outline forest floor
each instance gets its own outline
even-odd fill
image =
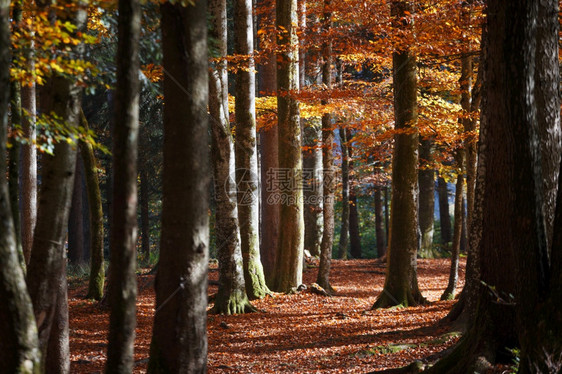
[[[332,297],[319,296],[307,290],[291,295],[278,294],[252,303],[261,312],[234,316],[208,315],[209,348],[208,367],[210,373],[366,373],[371,371],[404,366],[417,359],[424,359],[453,345],[459,338],[458,333],[451,333],[450,326],[437,324],[449,311],[455,301],[438,301],[447,284],[450,263],[448,259],[418,260],[418,274],[420,289],[430,304],[418,307],[378,310],[370,310],[384,283],[385,265],[375,260],[332,261],[332,284],[338,293]],[[107,346],[108,311],[99,308],[96,302],[82,299],[87,290],[85,282],[72,282],[69,295],[71,373],[97,373],[103,371]],[[153,275],[139,275],[137,335],[135,349],[135,373],[144,373],[147,366],[154,308]],[[315,281],[317,268],[311,267],[304,274],[304,283],[309,285]],[[463,286],[465,261],[461,260],[460,275],[459,289]],[[211,265],[210,279],[218,280],[216,265]],[[209,288],[209,295],[216,293],[216,285]]]

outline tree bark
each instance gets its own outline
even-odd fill
[[[298,61],[297,12],[297,0],[276,0],[276,24],[280,33],[278,37],[277,72],[278,96],[277,100],[278,114],[278,132],[279,172],[278,179],[282,177],[287,188],[279,188],[281,200],[279,226],[283,227],[284,231],[279,240],[273,284],[273,289],[282,292],[288,292],[302,283],[302,273],[304,238],[304,228],[302,182],[302,161],[299,105],[297,100],[294,96],[299,89]]]
[[[347,259],[347,249],[349,241],[349,213],[350,209],[349,198],[349,165],[348,142],[346,131],[341,126],[339,130],[342,158],[342,211],[341,224],[340,237],[338,249],[338,257],[341,259]]]
[[[433,139],[429,138],[420,139],[419,152],[419,160],[420,168],[418,172],[419,184],[419,223],[421,234],[420,257],[425,258],[429,258],[433,257],[434,214],[435,176],[435,172],[433,164],[433,147],[434,149]]]
[[[0,178],[0,300],[0,352],[0,363],[2,370],[8,373],[40,373],[40,361],[36,325],[30,298],[26,288],[24,276],[22,268],[19,264],[17,253],[9,199],[7,182],[5,178]],[[9,86],[10,77],[9,73],[10,63],[10,2],[6,0],[0,0],[0,86],[5,87]],[[0,175],[6,175],[6,147],[9,92],[3,88],[0,92]]]
[[[21,224],[20,215],[19,192],[19,177],[20,151],[21,147],[18,139],[10,139],[10,144],[8,166],[8,172],[10,204],[12,212],[18,256],[21,264],[25,267],[25,263],[22,246],[21,237]],[[12,125],[21,125],[22,114],[21,105],[21,84],[13,80],[10,84],[10,109]]]
[[[443,177],[439,176],[438,179],[438,184],[437,188],[438,194],[440,216],[441,238],[441,242],[443,246],[447,246],[451,242],[452,238],[452,234],[451,221],[449,212],[448,189],[447,183]]]
[[[105,369],[106,373],[130,373],[133,368],[134,359],[133,355],[136,323],[136,301],[137,291],[136,268],[137,220],[137,174],[139,111],[139,45],[141,14],[141,8],[139,0],[119,0],[118,31],[118,47],[116,59],[117,71],[117,83],[115,91],[115,101],[113,147],[113,199],[110,244],[110,285],[109,295],[111,312],[108,339],[108,357]]]
[[[357,201],[357,185],[356,176],[354,172],[353,151],[352,143],[351,141],[353,136],[350,129],[347,129],[349,168],[349,181],[350,179],[349,188],[349,224],[350,246],[350,253],[352,258],[357,259],[362,258],[361,240],[359,224],[360,226]]]
[[[142,255],[146,260],[150,259],[151,246],[150,241],[150,210],[149,177],[146,168],[140,165],[140,200],[139,200],[141,215],[141,240],[142,238],[141,247]]]
[[[375,203],[375,217],[376,235],[377,257],[382,258],[386,253],[386,237],[384,229],[384,223],[382,194],[381,191],[383,187],[379,186],[376,186],[374,195]]]
[[[156,295],[156,307],[148,373],[178,372],[185,373],[206,373],[207,349],[206,325],[209,231],[208,209],[209,181],[208,116],[207,112],[208,92],[207,4],[205,0],[196,0],[193,5],[184,6],[168,2],[161,4],[163,50],[164,54],[163,67],[167,73],[164,77],[164,152],[162,226],[159,266],[155,281]]]
[[[237,187],[234,179],[235,171],[234,142],[229,121],[228,104],[228,87],[227,64],[225,58],[227,54],[227,6],[225,0],[209,0],[208,5],[209,13],[212,18],[210,37],[216,41],[218,57],[224,59],[214,63],[209,73],[209,103],[210,123],[212,139],[212,158],[216,206],[215,221],[216,240],[219,263],[219,287],[212,312],[219,314],[236,314],[254,310],[249,301],[246,291],[244,276],[237,202]]]
[[[260,132],[260,156],[261,178],[261,236],[260,253],[265,276],[268,286],[272,286],[276,255],[279,238],[279,212],[280,206],[275,197],[280,194],[272,178],[278,167],[278,129],[276,121],[262,128]],[[263,63],[258,65],[258,90],[262,96],[274,95],[277,89],[276,76],[276,56],[274,51],[268,51]],[[259,29],[273,28],[275,21],[275,0],[258,0],[256,6],[267,10],[257,18]],[[257,46],[262,50],[262,45]],[[277,37],[272,37],[273,41]]]
[[[372,308],[388,307],[398,305],[408,306],[416,305],[422,301],[417,284],[416,260],[419,236],[417,195],[418,189],[418,176],[417,172],[418,158],[417,100],[416,58],[412,51],[407,48],[393,52],[393,75],[394,97],[395,129],[402,130],[394,136],[395,140],[392,168],[392,204],[390,237],[387,258],[387,271],[383,292],[377,299]],[[394,27],[405,29],[410,27],[405,19],[413,10],[408,2],[394,1],[391,6],[391,14],[394,19]]]
[[[81,264],[85,261],[84,254],[84,246],[85,238],[84,233],[83,200],[83,181],[84,171],[81,158],[77,155],[74,183],[68,225],[68,259],[71,264]]]
[[[69,329],[68,299],[66,271],[66,264],[64,264],[57,287],[56,306],[54,313],[54,318],[52,330],[48,342],[47,352],[46,373],[51,374],[65,374],[70,373]]]
[[[255,108],[255,74],[253,37],[252,0],[235,0],[234,7],[234,20],[235,52],[245,58],[235,76],[235,92],[236,100],[235,105],[236,127],[236,183],[238,190],[238,212],[246,292],[250,299],[260,299],[264,297],[270,292],[266,284],[260,257],[259,240],[259,211],[258,168]]]
[[[38,207],[37,220],[28,271],[27,282],[34,309],[35,316],[38,327],[39,343],[42,356],[41,361],[42,371],[46,368],[45,363],[50,359],[47,355],[47,347],[58,299],[57,295],[60,279],[65,268],[66,256],[64,243],[72,194],[76,159],[76,147],[64,141],[54,145],[54,155],[44,155],[42,164],[41,191]],[[49,78],[41,92],[41,112],[47,115],[55,115],[70,127],[77,127],[79,121],[80,99],[81,88],[73,78],[56,74]],[[57,13],[61,22],[72,22],[76,27],[75,33],[83,31],[86,26],[86,3],[78,2]],[[84,47],[80,44],[75,46],[68,46],[79,59]],[[48,6],[43,3],[39,5],[48,10]]]
[[[335,196],[335,177],[334,162],[333,145],[335,138],[332,120],[332,115],[329,113],[324,113],[322,117],[322,137],[323,187],[323,204],[324,208],[323,217],[323,233],[321,245],[320,262],[317,277],[317,284],[321,286],[328,294],[335,293],[329,281],[332,254],[332,250],[334,238],[334,222],[335,214],[334,210]],[[332,45],[330,41],[326,41],[323,45],[323,51],[324,63],[322,67],[322,77],[323,83],[329,90],[332,86]],[[325,29],[331,28],[331,0],[324,0],[324,13],[323,20]],[[325,105],[329,103],[325,99],[322,103]]]
[[[103,294],[105,277],[104,256],[104,239],[103,210],[102,201],[97,168],[97,162],[91,143],[80,142],[80,150],[84,166],[88,201],[90,229],[90,272],[88,290],[86,298],[97,300],[102,300]],[[89,126],[82,109],[80,115],[81,126],[87,130]]]

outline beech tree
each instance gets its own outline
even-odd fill
[[[208,211],[209,183],[208,116],[207,112],[208,88],[207,1],[201,0],[187,4],[166,2],[160,5],[162,16],[161,25],[162,29],[164,79],[164,151],[162,227],[159,265],[155,282],[156,304],[148,373],[178,372],[193,373],[206,373],[207,346],[206,325],[209,231]]]

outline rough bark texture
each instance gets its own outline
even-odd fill
[[[323,202],[324,206],[323,219],[323,235],[321,245],[320,261],[316,283],[326,290],[329,294],[335,292],[330,284],[329,280],[334,234],[334,222],[335,214],[334,210],[335,196],[335,174],[334,165],[333,144],[335,139],[331,114],[325,113],[322,118],[322,136],[323,152],[322,156],[323,164]],[[332,87],[332,43],[328,41],[323,46],[324,64],[322,68],[322,76],[323,84],[328,88]],[[331,25],[331,0],[324,0],[324,28],[328,29]],[[325,100],[322,104],[328,104]]]
[[[309,251],[311,255],[316,256],[320,255],[320,250],[323,228],[322,208],[323,210],[322,197],[322,150],[321,141],[322,137],[321,118],[311,118],[313,119],[304,120],[303,133],[304,146],[309,148],[303,150],[303,179],[304,201],[304,214],[305,228],[304,249]]]
[[[164,55],[163,65],[166,72],[164,79],[164,153],[162,227],[159,268],[156,277],[156,307],[148,373],[206,373],[207,351],[206,324],[209,231],[208,204],[210,175],[209,171],[208,124],[207,104],[208,100],[208,58],[206,12],[207,5],[205,0],[197,0],[194,4],[184,7],[178,3],[172,4],[168,2],[161,4],[163,49]]]
[[[105,277],[104,258],[104,239],[103,210],[101,194],[96,160],[92,145],[88,143],[80,142],[80,150],[83,161],[88,199],[90,230],[90,272],[88,290],[86,297],[97,300],[102,300],[103,294]],[[89,128],[88,123],[82,110],[80,116],[81,126],[85,129]]]
[[[277,121],[273,121],[270,125],[261,129],[260,134],[260,156],[261,178],[261,236],[260,253],[265,276],[268,286],[272,286],[272,281],[279,238],[279,212],[280,206],[275,197],[280,194],[271,177],[278,168],[278,132]],[[276,76],[276,55],[272,50],[258,67],[258,90],[262,96],[274,95],[277,89]],[[271,27],[275,24],[275,0],[257,0],[255,6],[267,10],[257,17],[259,29]]]
[[[302,165],[301,139],[299,105],[297,100],[293,95],[299,90],[298,60],[297,13],[297,0],[276,0],[276,24],[280,34],[278,38],[279,51],[277,55],[278,113],[278,132],[279,172],[286,188],[279,188],[280,200],[280,219],[279,224],[283,229],[283,235],[280,236],[273,282],[273,289],[282,292],[288,292],[302,283],[302,273],[304,238],[303,198],[301,181]]]
[[[412,51],[406,49],[393,52],[393,76],[394,98],[395,128],[401,131],[395,135],[395,140],[392,164],[392,210],[391,214],[389,247],[387,257],[387,270],[384,288],[372,308],[388,307],[398,305],[409,306],[418,304],[421,300],[417,286],[416,263],[419,236],[417,195],[418,191],[418,130],[416,126],[417,120],[417,94],[416,59]],[[404,12],[413,12],[408,2],[394,1],[391,7],[391,13],[395,20],[395,27],[406,28],[409,26],[403,23]]]
[[[236,74],[235,81],[236,150],[235,154],[236,162],[236,185],[238,189],[238,212],[246,291],[249,299],[259,299],[264,297],[270,292],[266,284],[260,257],[259,224],[258,158],[256,141],[255,94],[255,74],[253,38],[252,0],[234,0],[234,49],[236,53],[244,56],[244,60]]]
[[[424,258],[433,257],[434,212],[435,178],[435,172],[433,164],[433,139],[429,138],[420,139],[419,152],[419,161],[420,167],[418,172],[419,184],[419,224],[421,233],[420,257]]]
[[[0,300],[0,353],[0,367],[7,373],[40,373],[38,341],[36,325],[29,295],[26,288],[23,271],[18,260],[8,192],[7,182],[5,178],[0,178]],[[10,48],[10,1],[2,0],[0,4],[0,86],[5,87],[9,86]],[[6,138],[8,114],[9,91],[4,89],[0,91],[0,175],[6,175]]]
[[[139,97],[139,43],[141,16],[141,8],[139,0],[119,0],[118,31],[118,47],[116,59],[117,71],[117,85],[115,91],[115,101],[113,147],[113,199],[110,244],[110,285],[109,296],[111,309],[108,339],[108,356],[105,371],[109,373],[130,373],[133,368],[133,355],[136,320],[136,299],[137,293],[136,270],[137,216],[137,176]]]
[[[341,223],[340,238],[338,248],[338,257],[341,259],[346,259],[349,241],[349,213],[350,209],[349,202],[349,162],[348,141],[346,132],[344,128],[340,128],[339,130],[342,158],[341,166],[342,170],[342,210]]]
[[[84,171],[81,158],[77,155],[74,183],[68,225],[68,259],[71,264],[80,264],[84,262],[85,251],[84,244],[85,240],[84,231],[83,200],[83,181]]]
[[[447,246],[451,242],[452,238],[452,233],[451,220],[449,210],[448,192],[448,188],[447,183],[444,178],[440,176],[438,180],[437,190],[439,203],[441,236],[441,242],[443,246]]]
[[[212,312],[220,314],[235,314],[253,310],[248,299],[245,286],[237,203],[237,187],[234,179],[235,171],[234,142],[229,121],[228,108],[228,80],[226,59],[214,63],[209,73],[209,102],[210,124],[212,139],[212,158],[216,206],[215,223],[215,231],[219,264],[219,287]],[[212,18],[210,37],[217,42],[216,51],[219,57],[226,57],[227,51],[227,13],[225,0],[209,0],[208,5],[209,13]]]
[[[60,278],[65,266],[66,257],[64,242],[73,187],[76,156],[76,147],[63,141],[54,146],[54,155],[44,155],[41,173],[41,191],[38,207],[37,220],[28,271],[27,282],[34,309],[38,330],[40,347],[42,355],[42,369],[45,369],[45,362],[50,359],[47,355],[47,347],[56,308],[59,301],[58,294]],[[41,92],[41,111],[48,115],[56,115],[69,127],[76,127],[79,121],[80,99],[81,89],[72,78],[54,74],[45,84]],[[86,25],[86,6],[81,1],[72,5],[57,13],[62,22],[71,22],[77,26],[76,32],[81,32]],[[78,58],[81,56],[83,45],[69,47]]]

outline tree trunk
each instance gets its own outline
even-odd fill
[[[334,165],[333,144],[335,139],[332,121],[332,117],[330,113],[324,113],[322,117],[322,139],[323,185],[323,203],[324,207],[323,218],[323,233],[321,245],[320,261],[316,283],[326,290],[330,294],[334,292],[329,281],[334,235],[334,221],[335,215],[334,210],[335,196],[335,174]],[[332,55],[332,45],[330,41],[326,41],[323,46],[323,51],[324,63],[322,69],[322,77],[323,83],[329,90],[332,86],[332,72],[331,65],[333,60]],[[331,0],[324,0],[324,28],[328,30],[331,26]],[[328,104],[327,100],[323,100],[322,104]]]
[[[226,59],[214,63],[209,73],[209,101],[210,123],[212,138],[212,158],[216,206],[215,221],[216,240],[219,263],[219,287],[212,312],[219,314],[236,314],[254,310],[248,299],[245,286],[237,203],[237,188],[234,178],[235,172],[234,143],[229,121],[228,106],[228,87],[227,64]],[[210,35],[217,43],[218,57],[225,58],[227,54],[227,6],[225,0],[210,0],[208,4],[209,13],[212,18],[212,25]]]
[[[137,179],[139,90],[140,86],[138,77],[139,63],[138,57],[141,16],[141,8],[139,0],[119,0],[118,31],[118,47],[116,59],[117,71],[117,83],[115,91],[115,101],[113,147],[113,198],[110,244],[110,285],[109,295],[111,312],[108,339],[108,357],[105,369],[106,373],[130,373],[133,368],[133,353],[135,336],[137,283],[136,273],[137,215]]]
[[[348,150],[349,166],[349,178],[350,182],[349,193],[349,224],[350,246],[350,253],[353,259],[358,259],[362,257],[361,241],[359,225],[360,226],[357,202],[357,183],[354,171],[352,139],[352,134],[350,129],[347,129]]]
[[[275,122],[261,129],[260,134],[260,151],[261,183],[262,187],[261,194],[261,236],[260,253],[265,276],[268,286],[272,285],[276,254],[278,248],[279,234],[279,213],[280,205],[276,198],[280,194],[272,178],[278,167],[278,130],[277,123]],[[276,56],[273,50],[267,53],[264,63],[258,65],[258,90],[261,95],[267,96],[274,95],[277,89],[276,76]],[[257,16],[259,29],[273,28],[275,21],[275,0],[257,0],[256,7],[268,10]],[[271,38],[275,41],[275,37]]]
[[[249,299],[260,299],[264,297],[270,292],[266,284],[260,257],[259,240],[259,214],[258,165],[256,139],[254,58],[253,35],[252,0],[235,0],[234,9],[234,15],[235,53],[245,56],[244,64],[236,73],[235,81],[236,149],[236,185],[238,189],[238,212],[246,291]]]
[[[142,255],[146,260],[150,259],[150,208],[149,180],[148,173],[144,167],[140,165],[141,168],[140,173],[140,202],[139,200],[141,215],[141,247]]]
[[[441,297],[441,300],[449,300],[454,299],[458,278],[458,270],[462,231],[464,219],[463,214],[463,196],[464,178],[463,176],[464,150],[457,150],[457,167],[458,171],[456,184],[454,214],[454,226],[453,241],[451,251],[451,264],[449,278],[447,287]]]
[[[7,182],[6,178],[0,178],[0,301],[0,352],[0,363],[2,370],[8,373],[40,373],[40,361],[36,325],[30,299],[26,287],[22,268],[19,264],[9,199]],[[10,2],[6,0],[0,0],[0,86],[5,87],[9,86],[10,50]],[[6,175],[6,147],[9,92],[3,88],[0,92],[0,175]]]
[[[42,354],[41,365],[44,370],[46,361],[50,359],[47,355],[47,347],[57,304],[57,292],[61,275],[65,268],[66,255],[64,245],[73,186],[76,158],[76,147],[63,140],[55,145],[53,155],[44,155],[41,172],[41,189],[34,238],[28,270],[27,282],[33,305],[38,328],[40,350]],[[79,121],[80,99],[81,88],[73,78],[60,75],[52,75],[41,90],[41,112],[48,115],[55,115],[71,127],[77,127]],[[79,3],[76,7],[67,7],[57,13],[61,22],[72,22],[76,27],[75,33],[82,32],[86,26],[86,11],[84,3]],[[82,45],[65,47],[71,49],[77,58],[81,57]],[[39,5],[48,9],[44,3]]]
[[[84,171],[81,158],[77,155],[74,183],[68,225],[68,259],[71,264],[82,264],[84,261],[84,246],[85,238],[84,233],[83,200],[83,181]]]
[[[376,235],[377,257],[379,258],[383,257],[386,253],[386,236],[384,231],[383,212],[383,206],[382,195],[381,191],[383,187],[379,186],[376,186],[374,195],[375,203],[375,217]]]
[[[395,129],[404,130],[394,136],[395,140],[392,169],[392,205],[390,238],[387,259],[387,271],[383,292],[377,299],[372,308],[388,307],[398,305],[408,306],[415,305],[422,301],[417,288],[416,259],[419,237],[417,192],[418,188],[417,168],[418,164],[418,131],[416,126],[417,120],[417,94],[416,59],[413,53],[407,48],[393,53],[393,75],[394,97]],[[403,22],[405,17],[413,11],[408,2],[394,1],[391,7],[391,13],[394,18],[395,27],[404,29],[410,27]]]
[[[90,230],[90,272],[88,290],[86,297],[90,299],[101,300],[103,295],[105,277],[104,258],[104,234],[102,201],[99,181],[98,177],[97,164],[92,145],[84,142],[80,142],[80,150],[84,166],[86,184],[88,199]],[[89,126],[82,110],[80,116],[81,126],[87,130]]]
[[[205,0],[198,0],[192,5],[184,6],[167,2],[161,5],[162,18],[163,66],[167,73],[164,77],[164,151],[162,225],[159,266],[156,277],[156,307],[148,373],[205,373],[207,368],[207,351],[206,322],[209,232],[208,206],[209,190],[208,103],[208,82],[207,5]]]
[[[438,179],[438,185],[437,187],[439,204],[441,235],[441,242],[444,247],[448,246],[452,239],[452,234],[451,221],[449,211],[448,188],[447,183],[443,177],[439,176]]]
[[[350,208],[349,199],[349,165],[348,142],[346,131],[341,126],[339,130],[342,158],[342,211],[341,224],[340,237],[338,249],[338,257],[341,259],[347,259],[347,249],[349,241],[349,212]]]
[[[301,137],[298,101],[294,96],[299,89],[297,38],[297,0],[276,0],[276,24],[280,34],[278,38],[279,51],[277,55],[277,72],[278,96],[277,100],[278,114],[278,144],[279,160],[277,180],[283,185],[279,189],[281,199],[279,227],[283,227],[283,234],[279,238],[279,244],[276,259],[276,266],[274,274],[273,289],[282,292],[288,292],[302,283],[302,274],[304,235],[303,198],[301,181],[302,167]]]
[[[20,215],[19,192],[19,183],[20,147],[20,142],[16,139],[10,139],[11,146],[9,150],[8,171],[10,205],[12,210],[13,222],[15,232],[16,244],[18,255],[21,265],[25,267],[25,261],[23,253],[21,238],[21,224]],[[13,80],[10,84],[10,108],[12,126],[17,125],[21,125],[22,114],[21,105],[21,84]]]
[[[54,311],[54,318],[51,332],[48,343],[47,351],[46,374],[65,374],[70,373],[69,329],[68,296],[68,291],[66,273],[66,264],[64,264],[57,287],[56,302],[56,307]]]
[[[303,136],[304,140],[304,144],[308,149],[303,149],[303,175],[304,209],[305,234],[304,249],[309,251],[311,255],[316,256],[320,255],[320,249],[323,229],[322,222],[322,211],[323,207],[322,200],[322,148],[320,145],[322,136],[321,119],[316,117],[315,118],[304,120]]]
[[[434,214],[435,176],[435,172],[433,164],[433,139],[429,138],[420,139],[419,152],[419,158],[420,168],[418,172],[419,184],[419,223],[421,234],[420,257],[425,258],[430,258],[434,257],[433,246],[434,218]]]

